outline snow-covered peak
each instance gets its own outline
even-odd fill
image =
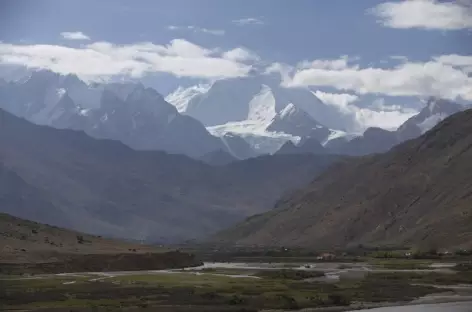
[[[264,125],[268,125],[271,121],[277,114],[275,106],[275,98],[273,93],[270,87],[266,85],[262,85],[261,89],[259,93],[253,97],[249,104],[248,120],[256,121]]]
[[[258,121],[246,120],[247,121],[233,122],[217,126],[207,127],[207,130],[213,135],[219,137],[225,137],[229,135],[233,136],[237,136],[245,140],[257,154],[271,154],[276,152],[285,143],[290,140],[297,143],[302,138],[281,132],[269,131],[264,128]]]
[[[430,115],[441,114],[446,114],[450,115],[460,111],[464,108],[460,104],[450,101],[443,99],[441,99],[432,97],[428,100],[427,105],[424,109],[424,110],[429,112]]]
[[[360,136],[360,134],[349,134],[343,131],[339,130],[332,130],[331,128],[329,135],[323,140],[321,142],[322,145],[325,146],[331,141],[342,138],[345,138],[347,142],[348,141],[351,140],[357,136]]]
[[[210,84],[201,84],[186,88],[182,87],[178,87],[175,91],[169,94],[165,98],[165,100],[177,108],[177,109],[181,114],[187,111],[188,106],[189,102],[195,97],[207,93],[211,86]]]
[[[433,98],[431,98],[429,102],[428,102],[426,107],[431,113],[435,110],[438,105],[437,102],[438,102],[437,99]]]
[[[322,125],[306,112],[303,109],[296,107],[292,102],[283,108],[272,120],[266,129],[270,131],[283,132],[292,135],[302,137],[310,137],[315,138],[320,141],[324,140],[328,136],[330,132],[328,128]]]
[[[279,115],[281,119],[284,119],[296,113],[296,106],[291,103],[289,103],[283,110],[279,112]]]
[[[440,122],[451,115],[452,115],[463,110],[463,106],[454,102],[442,99],[432,97],[427,100],[424,108],[416,115],[412,117],[399,127],[397,131],[397,135],[401,141],[408,140],[419,136],[430,130]]]

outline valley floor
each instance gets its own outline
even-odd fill
[[[5,311],[114,311],[119,310],[164,311],[280,311],[308,309],[302,311],[340,311],[396,305],[467,301],[472,301],[472,269],[468,258],[443,261],[432,260],[394,259],[381,260],[373,258],[365,258],[355,262],[343,261],[317,261],[315,257],[301,263],[297,257],[280,262],[275,256],[271,262],[207,262],[200,266],[161,270],[70,273],[61,274],[3,275],[0,281],[0,303]],[[406,311],[424,311],[419,309]]]

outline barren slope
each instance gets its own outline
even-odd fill
[[[387,153],[343,162],[326,171],[306,188],[279,202],[275,210],[252,218],[231,230],[221,233],[218,239],[245,244],[321,247],[329,247],[361,244],[398,244],[451,247],[461,245],[472,245],[472,109],[448,118],[420,138],[404,143]]]

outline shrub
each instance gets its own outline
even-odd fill
[[[342,306],[350,305],[351,304],[351,300],[344,296],[340,294],[331,294],[327,296],[329,300],[333,305]]]

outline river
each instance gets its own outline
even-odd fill
[[[450,303],[430,304],[426,304],[406,306],[388,307],[351,311],[354,312],[472,312],[472,300],[467,302],[454,302]]]

